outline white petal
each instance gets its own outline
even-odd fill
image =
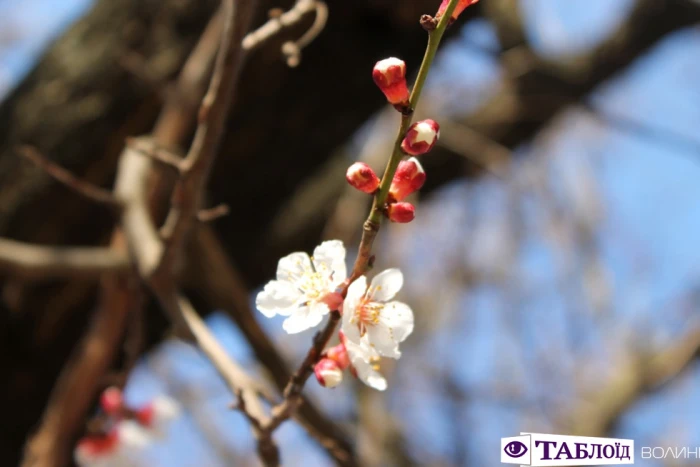
[[[325,241],[315,248],[313,255],[314,260],[317,270],[323,274],[325,269],[328,274],[333,273],[333,286],[336,286],[344,281],[347,275],[345,259],[346,251],[341,241],[337,240]]]
[[[342,329],[347,338],[355,342],[360,342],[360,333],[356,322],[351,322],[355,314],[358,303],[363,297],[367,288],[367,281],[365,276],[361,276],[349,285],[343,307],[343,316]]]
[[[367,325],[367,338],[371,345],[377,352],[383,356],[398,359],[401,355],[399,348],[399,343],[403,341],[412,333],[414,326],[414,317],[411,309],[404,303],[393,301],[385,305],[380,312],[377,325]]]
[[[394,338],[397,343],[403,342],[413,331],[414,327],[414,316],[410,307],[402,302],[393,301],[386,304],[380,315],[379,320],[380,324],[390,329]]]
[[[152,438],[145,429],[141,427],[138,423],[127,420],[119,422],[119,441],[122,448],[135,449],[142,449],[152,442]]]
[[[296,252],[279,259],[276,276],[278,281],[287,281],[293,283],[297,281],[307,272],[312,271],[310,257],[305,252]]]
[[[383,302],[390,301],[403,286],[403,275],[400,270],[396,268],[392,268],[384,271],[374,277],[371,283],[368,295],[372,301]]]
[[[154,412],[158,421],[168,422],[175,419],[180,415],[181,409],[179,403],[175,400],[167,396],[157,396],[153,401]]]
[[[292,334],[299,333],[316,326],[320,323],[325,315],[330,311],[328,307],[325,303],[315,303],[311,305],[299,308],[296,312],[287,318],[283,323],[283,328],[287,333]]]
[[[377,354],[368,348],[365,342],[361,346],[346,340],[346,348],[352,365],[361,381],[367,385],[381,391],[387,389],[387,383],[384,377],[378,372],[374,370],[369,362],[370,359],[378,357]]]
[[[367,326],[367,332],[366,336],[369,341],[371,346],[381,355],[387,357],[396,359],[400,358],[401,354],[398,343],[394,339],[390,329],[380,324],[371,326]]]
[[[278,314],[288,316],[296,310],[296,301],[300,298],[301,294],[299,290],[294,287],[292,283],[285,281],[276,281],[274,280],[267,283],[262,291],[257,294],[256,301],[256,306],[266,317],[270,318]]]
[[[378,372],[374,370],[370,364],[362,361],[355,367],[359,378],[367,385],[371,387],[380,391],[384,391],[387,387],[387,382],[385,378]]]

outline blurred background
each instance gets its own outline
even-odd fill
[[[418,111],[418,118],[432,118],[442,125],[440,145],[422,160],[429,176],[413,223],[383,227],[377,246],[377,269],[400,266],[407,280],[399,298],[414,307],[417,329],[403,345],[403,359],[386,369],[390,388],[380,394],[350,379],[332,392],[309,381],[307,395],[355,447],[359,465],[497,466],[501,439],[522,431],[630,438],[639,446],[692,447],[700,446],[700,248],[700,2],[689,0],[482,0],[450,29]],[[212,205],[227,202],[232,213],[206,227],[183,270],[183,286],[229,351],[251,371],[279,386],[307,351],[313,333],[284,335],[280,320],[267,320],[251,307],[256,292],[273,276],[278,258],[292,251],[310,250],[323,238],[342,238],[353,261],[368,198],[345,187],[346,166],[359,158],[380,172],[389,154],[398,120],[372,82],[369,71],[378,59],[399,55],[415,74],[427,40],[417,18],[438,8],[439,1],[329,0],[329,23],[293,70],[285,66],[279,43],[301,35],[310,21],[252,54],[244,70],[235,107],[207,196]],[[57,163],[101,186],[110,187],[125,136],[149,133],[170,84],[219,3],[214,0],[0,0],[0,236],[44,244],[107,244],[115,221],[109,212],[70,192],[16,155],[18,144],[32,144]],[[209,364],[194,348],[175,337],[155,304],[147,298],[131,319],[110,373],[98,384],[126,383],[127,398],[135,405],[168,393],[185,409],[164,439],[134,455],[132,465],[175,466],[258,465],[247,420],[226,408],[232,397]],[[0,272],[0,414],[0,465],[18,465],[29,435],[39,426],[49,395],[68,359],[81,357],[79,344],[98,305],[98,287],[91,281],[28,281]],[[285,465],[333,465],[325,451],[294,422],[287,422],[277,434]],[[260,25],[271,7],[289,8],[293,1],[260,1],[255,23]],[[638,466],[697,465],[697,459],[639,460]]]

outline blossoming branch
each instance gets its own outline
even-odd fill
[[[397,359],[401,356],[399,344],[409,337],[414,327],[414,316],[410,306],[393,299],[403,286],[404,278],[400,270],[393,268],[377,274],[368,285],[367,271],[371,268],[373,243],[383,216],[396,223],[410,223],[415,217],[415,207],[405,199],[423,186],[427,176],[417,157],[428,153],[439,138],[439,124],[431,119],[410,123],[437,49],[445,30],[466,8],[478,0],[443,0],[435,17],[424,16],[420,21],[429,32],[428,46],[414,85],[410,92],[406,77],[407,65],[402,59],[391,57],[378,61],[372,71],[372,78],[387,100],[400,114],[400,125],[394,147],[381,180],[370,166],[362,162],[353,163],[346,172],[346,182],[361,192],[373,195],[374,202],[365,224],[358,255],[349,278],[345,262],[346,251],[340,240],[325,241],[315,249],[312,256],[302,252],[293,253],[279,260],[276,277],[256,297],[257,308],[267,317],[284,316],[283,329],[289,333],[298,333],[318,326],[327,314],[330,318],[285,392],[285,401],[277,407],[282,413],[281,420],[289,416],[289,409],[312,371],[321,386],[332,388],[341,384],[346,369],[366,384],[378,390],[386,390],[387,382],[380,372],[382,357]],[[342,323],[337,346],[324,350],[342,316]]]

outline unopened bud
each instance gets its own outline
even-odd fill
[[[349,366],[350,362],[345,345],[341,343],[327,350],[325,354],[326,357],[334,361],[338,364],[339,368],[343,370]]]
[[[116,451],[119,441],[119,431],[115,428],[104,435],[94,435],[85,437],[79,440],[76,446],[74,453],[76,463],[81,466],[88,466],[99,463],[106,457],[110,455]]]
[[[329,358],[323,358],[314,366],[314,372],[317,380],[323,387],[333,388],[337,386],[342,382],[343,376],[342,371],[337,362]]]
[[[408,107],[410,94],[407,86],[406,77],[406,67],[405,62],[397,58],[392,57],[380,61],[375,64],[373,71],[373,78],[375,83],[385,95],[389,103],[399,107]]]
[[[393,203],[388,206],[387,214],[389,218],[392,222],[402,223],[406,223],[410,222],[414,219],[415,215],[415,207],[411,203],[405,202],[396,202],[398,203]]]
[[[432,120],[429,119],[417,122],[411,125],[405,136],[401,146],[404,153],[415,156],[427,153],[433,148],[439,137],[439,133],[440,129],[438,123]]]
[[[390,187],[389,194],[393,201],[401,201],[410,194],[421,188],[425,182],[426,176],[425,172],[417,159],[413,157],[400,162],[395,173]]]
[[[135,418],[138,423],[143,426],[150,429],[159,434],[164,434],[167,426],[170,422],[179,416],[180,411],[180,407],[176,401],[169,397],[163,396],[157,396],[154,400],[145,406],[135,411]]]
[[[379,187],[380,181],[378,177],[371,167],[365,163],[361,162],[356,162],[349,167],[346,173],[346,179],[350,185],[359,190],[366,193],[371,194]]]
[[[109,387],[103,391],[100,397],[100,405],[106,414],[114,416],[120,413],[123,407],[123,401],[122,392],[119,388],[115,387]]]
[[[452,14],[450,21],[451,22],[455,21],[462,12],[468,7],[478,2],[480,0],[459,0],[458,4]],[[436,15],[436,20],[443,16],[451,0],[443,0]]]

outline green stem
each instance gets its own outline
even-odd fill
[[[366,272],[369,266],[373,244],[380,227],[382,213],[392,179],[400,161],[404,155],[401,149],[401,143],[411,123],[413,112],[418,102],[438,47],[458,0],[452,0],[434,31],[430,32],[426,52],[410,97],[410,109],[402,114],[399,128],[392,154],[388,162],[379,190],[375,196],[372,208],[365,224],[357,258],[351,275],[344,285],[342,293],[346,293],[350,283]],[[333,334],[340,320],[339,312],[333,312],[325,327],[316,337],[313,344],[304,361],[286,387],[284,393],[284,401],[273,408],[273,416],[264,428],[268,435],[273,431],[285,420],[291,416],[301,397],[301,393],[306,381],[313,372],[313,366],[318,360]]]
[[[399,128],[391,156],[388,161],[379,189],[374,199],[373,205],[366,223],[365,232],[369,227],[378,230],[391,183],[400,161],[404,155],[401,149],[401,143],[412,122],[413,114],[417,106],[429,72],[431,68],[439,46],[452,14],[456,7],[459,0],[452,0],[434,30],[429,32],[429,36],[425,54],[409,99],[410,108],[402,114]],[[363,273],[366,268],[374,237],[375,236],[364,236],[360,246],[360,254],[355,265],[355,272]]]

